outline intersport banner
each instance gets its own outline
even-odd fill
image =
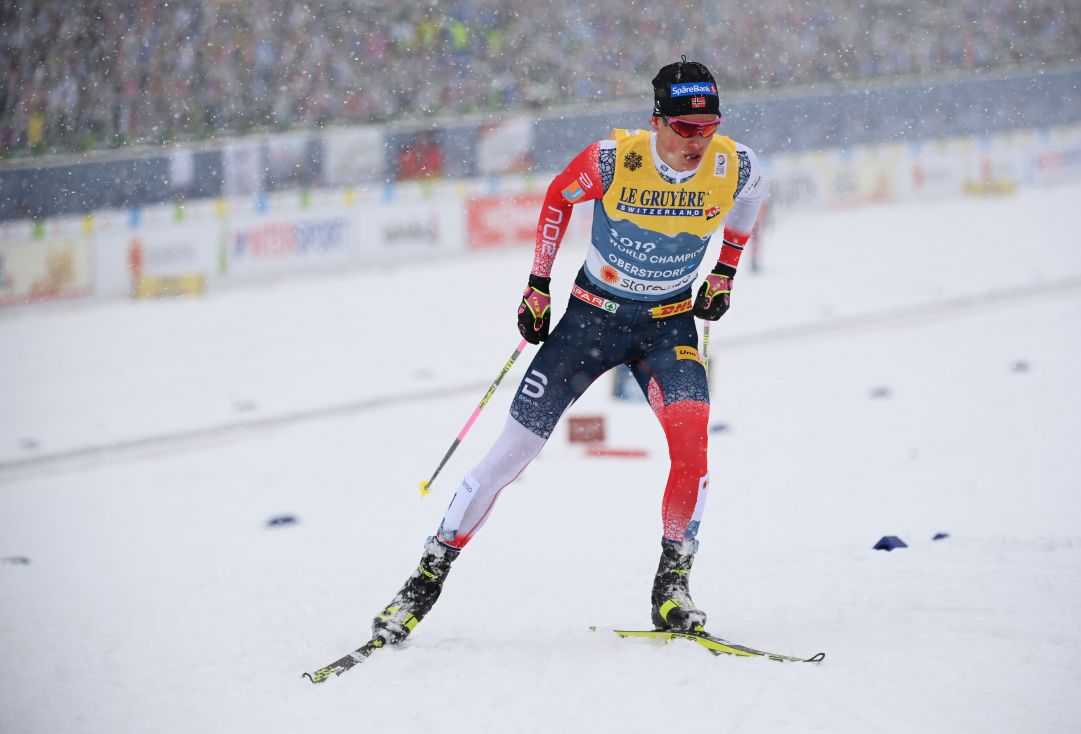
[[[277,217],[269,215],[248,218],[229,223],[225,244],[228,276],[246,277],[302,270],[334,267],[348,263],[352,255],[350,218],[341,212],[329,212]]]

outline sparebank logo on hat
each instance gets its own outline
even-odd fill
[[[672,85],[670,94],[671,98],[706,94],[717,96],[717,92],[716,85],[711,82],[689,82]]]

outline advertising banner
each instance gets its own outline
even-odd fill
[[[91,293],[90,246],[88,237],[69,237],[13,242],[0,244],[0,306],[6,306],[54,300],[86,297]]]
[[[937,199],[959,195],[964,189],[964,164],[960,148],[956,141],[932,141],[925,143],[913,143],[909,149],[909,172],[907,193],[916,198],[930,198]]]
[[[848,150],[832,151],[823,156],[825,180],[824,191],[828,206],[847,207],[886,202],[896,198],[896,178],[903,164],[900,154],[891,148],[876,148],[861,147]]]
[[[174,276],[197,274],[208,277],[218,272],[220,227],[213,220],[144,228],[130,233],[128,239],[129,260],[139,265],[132,268],[141,276]]]
[[[479,130],[477,144],[477,164],[479,174],[486,176],[525,172],[529,169],[533,159],[532,154],[534,142],[534,121],[530,118],[516,118],[484,126]]]
[[[1039,184],[1053,184],[1081,179],[1081,128],[1041,131],[1038,136],[1032,162],[1032,177]]]
[[[964,190],[968,193],[978,195],[1011,193],[1015,190],[1021,173],[1016,151],[1011,139],[1005,136],[995,138],[987,137],[979,138],[972,142],[962,141],[964,167]]]
[[[254,140],[238,140],[230,143],[223,148],[224,175],[223,188],[223,195],[229,197],[250,195],[262,192],[264,188],[264,169],[262,157],[262,143]]]
[[[308,182],[310,165],[308,158],[308,150],[309,138],[307,134],[292,133],[274,136],[271,143],[267,145],[265,157],[265,176],[268,187],[273,190],[296,188]]]
[[[172,188],[176,190],[186,190],[193,185],[195,177],[194,153],[189,149],[176,149],[169,156],[169,181]]]
[[[357,231],[364,233],[358,247],[362,260],[377,259],[383,260],[423,256],[429,253],[443,253],[459,251],[465,248],[465,213],[459,201],[446,197],[412,201],[397,201],[357,212]]]
[[[328,268],[348,263],[351,254],[349,245],[352,231],[349,218],[341,213],[314,213],[277,218],[271,216],[248,218],[230,223],[225,243],[228,272],[229,276],[246,277],[317,268]]]
[[[544,226],[541,220],[544,194],[538,192],[472,196],[467,200],[466,213],[466,246],[472,249],[482,249],[512,246],[535,246],[539,226]],[[570,244],[576,246],[589,242],[591,235],[594,201],[587,201],[573,207],[570,220],[564,224],[565,231],[561,246]]]
[[[132,294],[135,299],[143,299],[171,297],[199,296],[205,294],[206,280],[201,274],[188,274],[177,276],[142,276],[135,279]]]
[[[770,158],[766,173],[769,184],[769,203],[777,212],[781,212],[821,206],[824,200],[822,182],[822,155],[818,154],[780,155]]]
[[[0,244],[24,242],[31,239],[34,228],[34,220],[22,219],[20,220],[15,220],[0,222]]]
[[[324,179],[328,185],[339,186],[353,185],[382,179],[385,169],[384,144],[384,134],[381,128],[362,128],[360,129],[339,129],[329,130],[323,134],[324,145],[323,172]]]
[[[544,197],[541,193],[527,194],[474,196],[467,201],[467,236],[468,246],[473,249],[482,249],[512,246],[532,246],[535,241],[539,215]]]
[[[127,234],[127,269],[131,278],[131,290],[138,298],[179,293],[194,295],[202,294],[207,282],[217,274],[220,268],[220,226],[212,220],[168,224],[141,228]]]

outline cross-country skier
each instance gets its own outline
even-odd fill
[[[498,495],[539,453],[565,410],[603,373],[623,363],[630,367],[666,434],[671,466],[662,502],[661,556],[652,591],[652,621],[657,629],[703,630],[707,615],[694,604],[689,591],[689,573],[698,545],[696,538],[709,486],[707,460],[708,384],[700,355],[695,317],[716,321],[729,309],[732,284],[741,253],[755,223],[765,187],[753,150],[715,132],[722,121],[716,82],[706,66],[685,58],[662,68],[653,80],[655,102],[649,130],[620,130],[586,148],[551,182],[540,213],[533,264],[518,312],[519,330],[527,340],[540,346],[514,398],[504,430],[480,462],[465,475],[434,537],[428,538],[420,563],[399,592],[373,620],[373,636],[391,645],[404,640],[435,604],[453,562],[487,518]],[[574,205],[594,200],[592,240],[563,317],[549,334],[551,270]],[[712,235],[724,223],[719,259],[691,299],[691,287]]]

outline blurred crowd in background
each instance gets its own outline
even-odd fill
[[[600,105],[623,99],[650,101],[649,81],[660,66],[684,55],[708,64],[725,93],[843,82],[1081,63],[1081,15],[1074,0],[763,0],[750,3],[683,0],[679,3],[596,0],[551,6],[514,0],[470,0],[387,3],[383,0],[326,0],[304,4],[253,0],[88,1],[61,0],[0,1],[0,156],[59,152],[341,124],[423,119],[477,112],[504,113],[570,105]]]

